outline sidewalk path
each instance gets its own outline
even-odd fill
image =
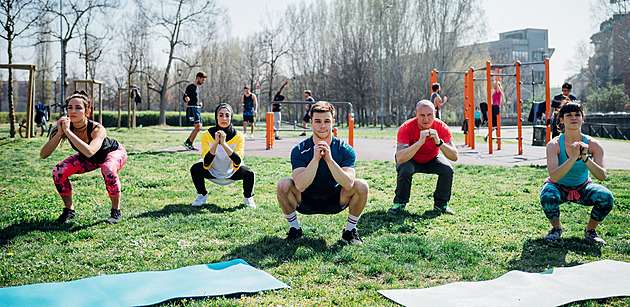
[[[523,127],[523,155],[518,155],[516,139],[507,141],[503,139],[501,151],[497,149],[495,140],[493,154],[489,154],[488,143],[482,141],[476,143],[476,148],[472,149],[460,142],[454,142],[459,152],[459,159],[453,164],[512,166],[527,166],[531,165],[546,166],[545,146],[532,146],[532,127]],[[289,158],[292,148],[305,138],[298,136],[287,136],[280,140],[274,141],[274,147],[270,150],[266,150],[264,135],[257,135],[254,139],[246,139],[245,148],[246,155],[265,157],[284,157]],[[355,138],[354,143],[355,150],[358,160],[371,160],[394,161],[395,147],[396,143],[395,139],[369,139]],[[607,169],[621,169],[630,170],[630,143],[618,141],[600,140],[605,150],[605,160]],[[195,143],[196,151],[188,151],[181,146],[164,149],[160,152],[186,152],[200,155],[201,143]],[[517,132],[516,127],[503,127],[501,136],[516,138]],[[481,129],[476,135],[485,135],[488,130]],[[452,129],[454,134],[461,133],[458,127]]]

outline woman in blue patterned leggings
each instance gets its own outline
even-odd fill
[[[598,235],[595,229],[611,210],[614,203],[614,198],[611,192],[603,186],[592,182],[589,177],[589,172],[600,181],[606,180],[606,169],[604,163],[604,152],[601,144],[596,139],[582,134],[581,129],[584,119],[582,105],[578,102],[568,102],[561,109],[559,113],[559,121],[564,124],[565,130],[563,134],[555,138],[548,143],[546,148],[547,162],[549,177],[543,185],[541,193],[541,205],[544,212],[553,227],[545,237],[546,240],[555,241],[561,237],[562,229],[559,218],[560,214],[559,205],[565,202],[570,201],[593,207],[584,233],[585,239],[598,244],[605,244],[604,240]]]

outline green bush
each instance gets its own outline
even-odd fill
[[[597,92],[592,93],[587,96],[587,107],[589,112],[600,112],[604,113],[609,112],[620,112],[624,111],[625,105],[630,103],[630,99],[626,93],[624,84],[611,85],[609,83],[607,86],[599,88]]]

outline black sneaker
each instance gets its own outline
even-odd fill
[[[449,206],[448,205],[442,208],[437,206],[434,206],[434,210],[438,211],[442,214],[454,215],[455,213],[453,209]]]
[[[300,136],[306,136],[306,132],[302,132],[304,133],[300,134]]]
[[[355,228],[350,231],[346,230],[343,231],[341,240],[346,244],[349,244],[362,245],[363,243],[356,230],[356,228]]]
[[[275,140],[282,140],[282,137],[278,136],[275,136]]]
[[[595,243],[601,245],[606,245],[606,243],[597,233],[595,229],[590,229],[592,230],[585,230],[584,235],[586,239],[590,242]]]
[[[64,208],[62,213],[56,220],[56,222],[61,223],[67,223],[70,219],[74,219],[76,215],[75,212],[75,210],[71,210],[66,208]]]
[[[299,229],[297,229],[293,227],[291,227],[289,231],[285,240],[288,241],[292,241],[297,239],[303,236],[303,232],[301,228]]]
[[[111,211],[110,218],[105,221],[108,223],[113,224],[121,221],[122,219],[121,214],[121,210],[119,209],[111,209]]]
[[[398,203],[394,203],[394,205],[390,208],[388,209],[388,213],[395,214],[399,212],[404,210],[406,205],[407,204]]]
[[[551,242],[555,242],[560,238],[562,234],[562,230],[561,228],[553,227],[544,238],[546,240]]]

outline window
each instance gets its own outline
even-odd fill
[[[544,59],[544,52],[540,51],[534,51],[532,55],[532,60],[538,62],[545,60]]]
[[[529,55],[528,51],[513,51],[513,60],[515,61],[519,61],[524,62],[528,61],[529,57]]]

